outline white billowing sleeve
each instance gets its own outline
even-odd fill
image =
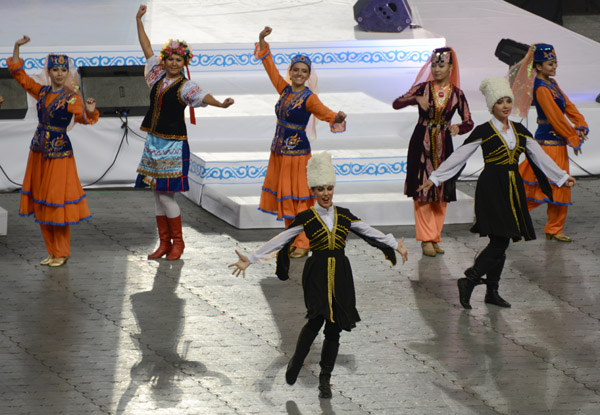
[[[247,256],[251,264],[258,262],[262,259],[269,256],[273,253],[278,251],[288,242],[299,234],[304,230],[303,226],[296,226],[292,228],[289,228],[277,235],[260,247]]]
[[[208,105],[203,102],[204,97],[210,93],[204,90],[198,85],[194,82],[189,80],[185,82],[180,91],[180,98],[188,105],[195,108],[198,107],[205,107]]]
[[[562,186],[569,177],[569,174],[565,171],[559,168],[551,158],[534,139],[528,138],[526,140],[526,149],[527,153],[532,160],[552,182],[558,186]]]
[[[360,234],[365,236],[370,237],[396,250],[398,246],[398,242],[392,234],[385,234],[380,231],[361,221],[357,221],[355,222],[351,222],[351,230],[355,231]]]
[[[160,61],[157,56],[153,55],[153,56],[147,59],[145,67],[145,78],[146,82],[151,89],[157,81],[164,75],[165,71],[164,66],[160,65]]]
[[[437,186],[441,183],[455,176],[466,163],[469,158],[477,149],[481,144],[482,140],[477,140],[470,143],[462,145],[451,154],[428,178]]]

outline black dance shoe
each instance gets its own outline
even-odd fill
[[[477,284],[472,281],[471,279],[467,278],[460,278],[457,282],[458,287],[459,291],[459,300],[461,305],[466,309],[472,309],[472,306],[470,304],[470,300],[472,293],[474,289]]]
[[[509,308],[511,307],[511,304],[509,303],[501,297],[496,289],[489,290],[489,288],[485,296],[484,302],[488,304],[492,304],[500,307]]]
[[[332,375],[328,374],[321,373],[319,376],[319,398],[328,399],[332,398],[332,392],[330,384],[330,380],[331,376]]]

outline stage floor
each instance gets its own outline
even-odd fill
[[[291,279],[283,283],[274,276],[274,262],[250,266],[245,279],[232,277],[226,265],[235,261],[235,249],[248,252],[274,236],[277,230],[236,230],[180,196],[186,248],[181,261],[146,261],[146,255],[157,245],[151,193],[147,191],[89,191],[88,200],[93,219],[72,228],[72,255],[66,266],[56,269],[37,265],[45,255],[39,228],[31,218],[17,218],[19,194],[0,194],[0,204],[10,213],[8,236],[0,237],[0,412],[4,415],[229,415],[233,414],[288,415],[597,415],[600,402],[600,292],[598,252],[600,181],[581,180],[564,230],[576,240],[570,245],[543,238],[544,209],[532,212],[538,240],[510,245],[499,292],[514,306],[511,310],[483,304],[484,288],[476,287],[471,312],[459,307],[456,280],[488,240],[469,233],[469,225],[447,225],[443,235],[444,256],[422,257],[412,226],[383,227],[382,231],[405,237],[410,260],[404,265],[390,266],[380,252],[354,237],[346,248],[355,277],[358,309],[362,320],[352,332],[342,332],[340,354],[332,378],[334,397],[329,401],[316,398],[322,337],[318,337],[294,387],[285,384],[284,371],[295,346],[297,334],[305,321],[301,282],[302,260],[293,260]],[[472,194],[474,185],[462,183],[458,188]]]

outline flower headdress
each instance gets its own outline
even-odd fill
[[[174,54],[181,56],[184,60],[186,66],[193,57],[192,50],[190,46],[184,41],[170,39],[163,47],[160,53],[161,60],[163,61]]]

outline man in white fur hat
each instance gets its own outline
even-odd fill
[[[335,172],[329,153],[314,153],[307,166],[307,174],[308,184],[317,203],[314,207],[298,214],[290,227],[247,256],[235,250],[240,260],[228,266],[234,268],[233,275],[245,275],[246,268],[278,250],[276,275],[283,280],[288,279],[289,261],[289,246],[300,232],[305,231],[310,243],[311,255],[305,262],[302,278],[308,322],[301,330],[294,355],[287,366],[286,381],[291,385],[295,383],[307,355],[314,340],[325,323],[324,339],[320,362],[321,370],[319,377],[319,398],[331,398],[330,378],[338,353],[340,334],[342,330],[350,331],[360,319],[355,303],[355,293],[352,273],[349,260],[344,253],[348,232],[352,231],[372,245],[383,251],[387,259],[395,265],[396,261],[395,251],[400,254],[403,264],[407,259],[407,251],[403,244],[404,237],[399,242],[390,234],[386,235],[361,221],[348,210],[333,204],[334,189],[336,181]]]

